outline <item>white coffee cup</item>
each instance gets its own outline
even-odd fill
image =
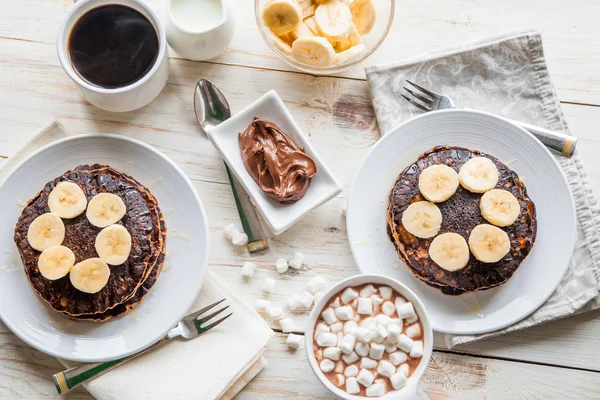
[[[167,81],[169,73],[169,67],[167,55],[167,45],[165,31],[158,17],[145,2],[137,0],[80,0],[72,7],[63,21],[59,28],[57,40],[57,50],[60,63],[67,74],[80,88],[86,100],[97,107],[108,111],[123,112],[135,110],[148,104],[161,92]],[[140,79],[133,83],[126,86],[115,88],[103,88],[92,84],[84,80],[75,70],[70,59],[68,49],[69,35],[74,25],[84,14],[93,9],[105,5],[124,5],[136,10],[146,17],[152,24],[158,36],[159,42],[159,52],[154,64],[150,70]]]

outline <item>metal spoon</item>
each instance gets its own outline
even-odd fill
[[[219,89],[208,80],[202,79],[197,82],[194,93],[194,107],[196,118],[204,131],[206,133],[231,116],[231,111],[228,103],[225,97]],[[232,189],[236,204],[244,231],[248,237],[248,242],[247,247],[250,253],[255,253],[269,249],[268,242],[260,224],[255,210],[246,191],[238,180],[232,173],[225,162],[225,166]]]

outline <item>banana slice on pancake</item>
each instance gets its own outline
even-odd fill
[[[350,4],[350,8],[352,17],[352,21],[354,25],[357,29],[360,35],[365,35],[369,33],[375,25],[376,19],[376,11],[372,0],[353,0]]]
[[[441,210],[433,203],[425,201],[421,201],[410,204],[406,210],[402,213],[402,224],[408,232],[420,238],[430,238],[437,235],[441,226],[442,218]]]
[[[456,271],[462,269],[467,265],[470,256],[469,247],[466,241],[461,235],[454,233],[445,233],[434,238],[429,247],[429,254],[432,260],[442,268],[448,271]]]
[[[466,189],[474,193],[483,193],[494,188],[498,181],[498,171],[493,161],[485,157],[474,157],[467,161],[460,169],[458,176],[461,185]]]
[[[129,256],[131,250],[132,242],[131,235],[123,225],[112,225],[105,228],[97,235],[95,243],[95,248],[100,258],[108,264],[113,265],[119,265],[124,263]]]
[[[98,292],[105,287],[110,276],[110,269],[106,262],[105,262],[99,258],[90,258],[74,265],[69,274],[70,280],[73,286],[77,289],[83,292],[92,294]]]
[[[471,251],[477,260],[486,263],[492,263],[497,262],[503,258],[510,250],[510,240],[507,233],[501,229],[495,226],[487,224],[479,224],[471,231],[468,242]]]
[[[515,222],[519,215],[520,211],[520,205],[517,199],[513,194],[506,190],[500,189],[493,189],[483,194],[480,201],[480,208],[482,216],[489,222],[494,225],[502,227],[508,226]]]
[[[419,183],[418,181],[419,190],[426,199],[432,202],[443,202],[450,198],[457,190],[459,183],[459,179],[457,173],[451,168],[445,165],[434,165],[423,170],[419,177]]]
[[[352,13],[348,5],[338,0],[333,0],[320,4],[316,9],[314,17],[320,32],[329,40],[335,42],[346,39],[350,34],[353,27]]]
[[[33,220],[28,229],[27,236],[27,240],[32,248],[38,251],[43,251],[53,246],[61,245],[65,236],[65,227],[63,222],[58,215],[51,213],[47,213],[39,216]]]
[[[67,181],[63,181],[58,183],[50,193],[48,197],[48,205],[51,212],[62,218],[69,219],[77,217],[84,212],[87,206],[87,199],[82,189],[75,183]]]
[[[57,245],[48,248],[42,252],[38,260],[38,268],[41,275],[50,280],[56,280],[62,278],[67,275],[75,264],[75,255],[69,248],[61,245]]]
[[[110,193],[99,193],[91,199],[88,205],[86,216],[91,224],[98,227],[103,228],[116,223],[126,214],[126,207],[122,199],[117,195]]]
[[[273,0],[265,5],[262,12],[262,19],[264,23],[271,31],[277,35],[287,34],[297,28],[303,18],[302,11],[301,9],[294,0]]]

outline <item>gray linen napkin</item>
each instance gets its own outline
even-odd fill
[[[406,78],[451,97],[457,106],[482,110],[554,130],[568,132],[568,128],[546,67],[541,36],[536,32],[526,32],[452,48],[446,51],[418,56],[408,60],[366,68],[367,79],[380,130],[384,134],[402,122],[422,112],[400,97]],[[530,316],[511,326],[491,333],[478,335],[446,335],[446,345],[450,347],[504,334],[583,312],[600,308],[600,210],[578,155],[571,158],[555,155],[566,175],[575,200],[578,222],[575,250],[568,269],[558,288],[548,301]]]

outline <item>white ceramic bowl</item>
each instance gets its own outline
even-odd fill
[[[391,391],[377,399],[384,400],[406,400],[413,399],[416,393],[417,386],[424,373],[431,358],[433,346],[433,338],[432,327],[425,307],[419,298],[408,287],[396,280],[382,275],[357,275],[340,282],[328,290],[318,303],[314,306],[309,316],[305,331],[305,348],[311,368],[322,384],[334,394],[345,400],[362,400],[368,397],[351,395],[332,384],[320,369],[314,354],[313,339],[315,324],[325,305],[335,295],[346,288],[370,283],[380,285],[387,285],[412,302],[423,328],[424,353],[417,368],[409,378],[407,383],[401,390]]]

